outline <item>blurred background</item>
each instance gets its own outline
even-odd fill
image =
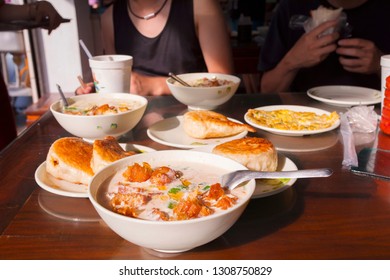
[[[63,17],[71,19],[70,23],[63,24],[49,35],[46,30],[36,29],[18,31],[0,32],[0,70],[6,82],[20,132],[28,125],[29,108],[38,112],[44,100],[50,100],[50,95],[57,92],[56,84],[61,85],[62,91],[72,93],[79,86],[78,75],[82,76],[86,82],[92,80],[91,73],[86,55],[80,47],[78,40],[82,40],[93,55],[104,54],[100,34],[100,15],[113,0],[48,0],[59,12]],[[242,85],[242,91],[249,91],[250,84],[256,82],[256,68],[259,50],[263,41],[273,11],[277,4],[277,0],[219,0],[225,15],[227,24],[231,34],[233,50],[237,64],[237,75],[246,75],[245,70],[252,76],[244,77]],[[6,0],[5,3],[18,4],[36,2],[28,0]],[[33,114],[32,121],[39,117]]]

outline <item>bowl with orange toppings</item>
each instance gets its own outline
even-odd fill
[[[127,241],[142,247],[168,253],[187,251],[207,243],[219,237],[231,227],[241,215],[254,192],[255,182],[252,180],[231,191],[220,185],[220,176],[225,173],[246,168],[237,162],[221,156],[209,153],[186,150],[168,150],[135,155],[119,161],[106,167],[96,174],[90,182],[89,191],[89,198],[99,215],[111,229]]]
[[[117,138],[128,132],[136,126],[141,119],[146,109],[148,103],[146,98],[138,95],[126,93],[119,93],[101,94],[95,93],[75,96],[67,99],[69,106],[65,106],[61,99],[49,106],[52,113],[60,125],[67,131],[73,135],[83,138],[91,142],[96,139],[103,139],[107,136],[112,136]]]

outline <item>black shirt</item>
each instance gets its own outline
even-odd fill
[[[128,14],[127,4],[127,0],[119,0],[114,3],[113,14],[116,53],[129,55],[133,56],[133,70],[147,75],[168,76],[169,71],[177,74],[193,72],[207,72],[207,68],[204,60],[195,29],[193,5],[193,0],[173,0],[169,16],[166,25],[158,36],[151,38],[143,36],[134,26]]]
[[[289,26],[289,21],[292,15],[304,15],[309,16],[311,10],[317,9],[319,5],[331,7],[329,3],[325,0],[281,0],[271,24],[264,46],[262,48],[259,66],[259,71],[266,71],[275,67],[288,51],[303,34],[305,30],[292,30]],[[293,91],[305,91],[312,87],[327,85],[352,85],[380,89],[381,83],[381,79],[379,75],[375,74],[369,75],[349,72],[344,70],[338,60],[338,54],[332,53],[322,62],[315,67],[301,69],[298,73],[290,88]],[[348,23],[352,26],[352,37],[366,39],[374,42],[379,49],[385,54],[390,54],[390,24],[388,18],[388,14],[390,10],[390,1],[386,0],[368,0],[365,4],[353,9],[343,10],[346,14]]]

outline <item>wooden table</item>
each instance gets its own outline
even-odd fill
[[[51,113],[47,112],[15,141],[0,153],[0,259],[181,259],[196,259],[200,260],[221,259],[390,259],[390,183],[366,177],[357,176],[342,168],[343,147],[337,130],[316,136],[294,137],[278,136],[259,131],[254,135],[270,138],[279,149],[279,153],[291,159],[300,169],[330,167],[335,171],[331,177],[318,179],[299,179],[293,186],[276,195],[251,200],[247,208],[236,224],[222,236],[208,244],[181,254],[165,255],[141,248],[122,239],[102,222],[87,199],[63,197],[48,192],[40,188],[35,181],[34,172],[44,160],[50,146],[56,139],[70,135],[58,125]],[[247,109],[265,105],[286,104],[306,105],[331,110],[342,111],[341,107],[331,107],[311,99],[304,94],[292,93],[273,94],[243,94],[237,95],[217,111],[242,121]],[[145,145],[157,149],[174,149],[151,141],[146,134],[147,123],[157,116],[166,118],[184,113],[187,109],[172,97],[151,97],[145,117],[135,129],[119,140]],[[389,137],[380,135],[385,144],[390,142]]]

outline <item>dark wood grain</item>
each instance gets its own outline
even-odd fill
[[[331,146],[308,152],[278,151],[290,159],[300,168],[330,167],[335,171],[331,177],[318,179],[300,179],[290,188],[276,195],[252,200],[236,224],[222,236],[208,244],[184,253],[168,255],[141,248],[122,239],[103,223],[87,199],[77,199],[58,196],[41,189],[35,182],[34,171],[44,161],[51,143],[60,137],[69,136],[59,125],[48,111],[6,149],[0,153],[0,259],[200,259],[390,259],[390,182],[357,176],[342,168],[343,148],[337,131],[314,137],[276,137],[258,130],[257,136],[274,138],[276,142],[292,144],[296,141],[303,147],[318,143],[329,138]],[[298,104],[343,112],[343,108],[331,107],[310,99],[304,94],[284,93],[271,95],[253,94],[240,94],[217,110],[242,122],[247,109],[266,105],[285,104]],[[186,111],[186,107],[180,104],[172,97],[150,97],[147,112],[139,125],[119,141],[146,145],[159,150],[172,148],[156,143],[149,139],[146,133],[147,126],[157,118],[166,118],[182,114]],[[380,141],[390,143],[389,137],[382,135]]]

